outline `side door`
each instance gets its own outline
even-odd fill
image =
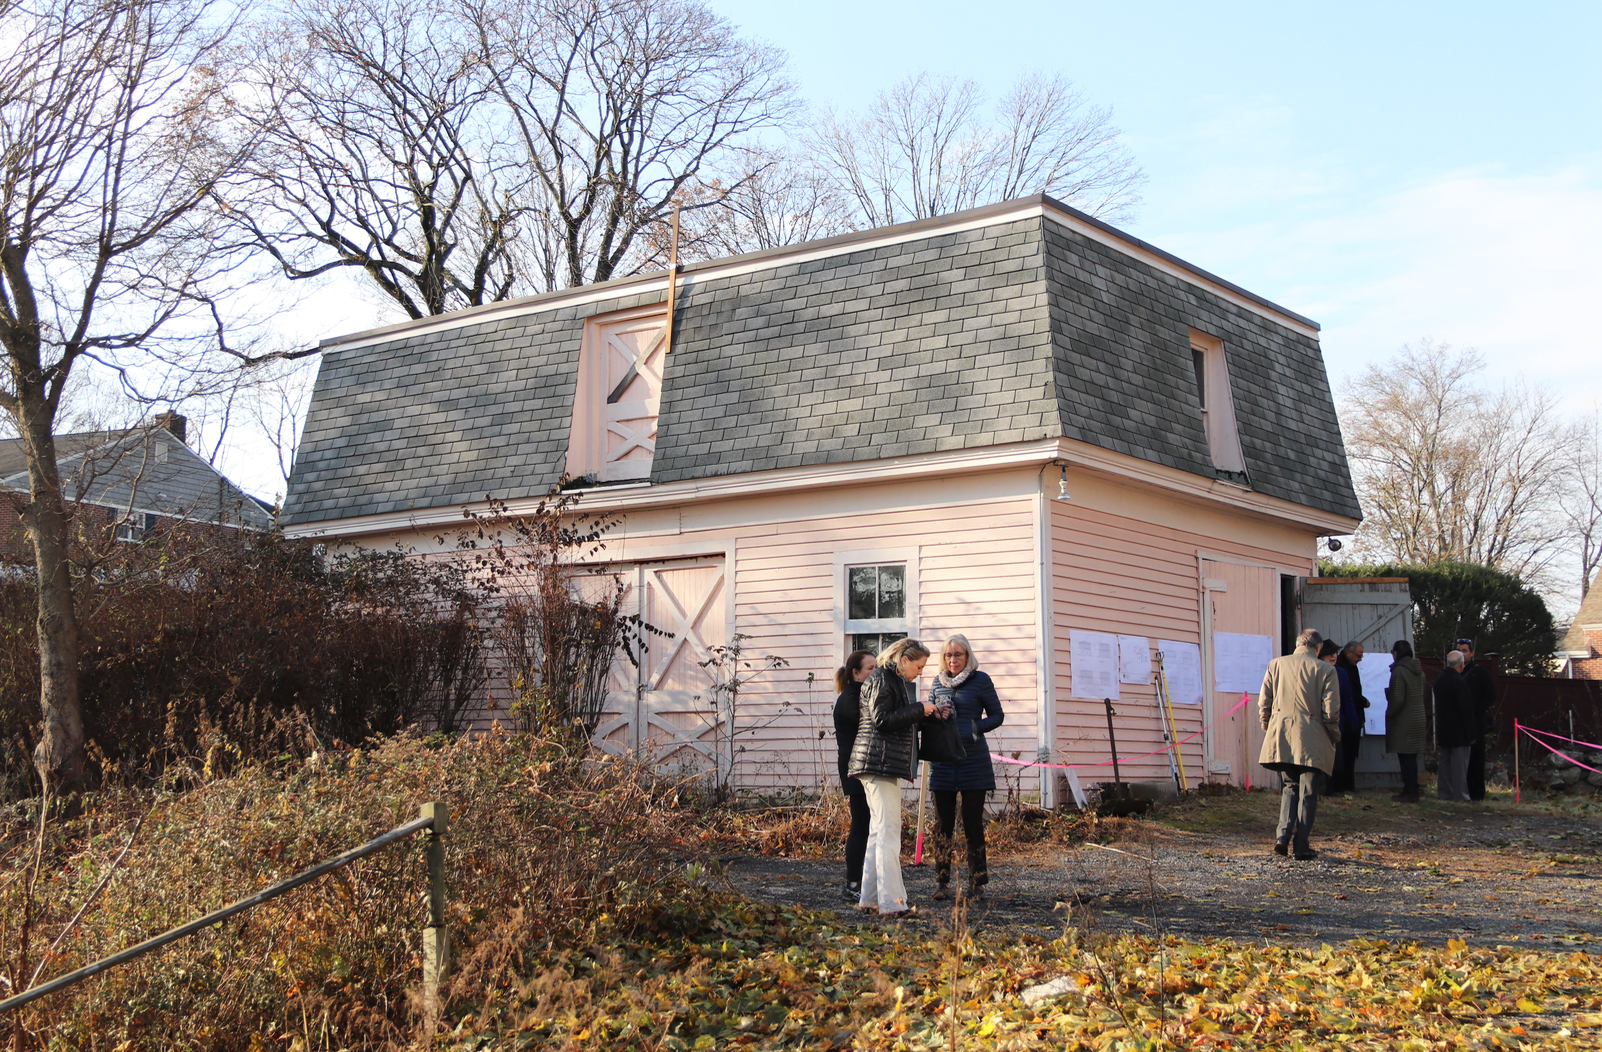
[[[1407,578],[1304,578],[1300,583],[1301,623],[1344,645],[1354,641],[1362,644],[1366,654],[1359,667],[1364,693],[1370,702],[1368,730],[1361,743],[1355,773],[1358,788],[1400,788],[1400,776],[1397,758],[1384,752],[1383,715],[1386,700],[1384,692],[1389,680],[1390,648],[1398,639],[1413,643],[1412,606]]]
[[[1278,633],[1278,572],[1274,567],[1239,563],[1202,556],[1200,562],[1203,607],[1202,658],[1206,709],[1203,716],[1210,729],[1205,738],[1208,780],[1227,782],[1244,787],[1267,784],[1268,771],[1257,764],[1263,737],[1256,706],[1262,673],[1256,674],[1256,683],[1236,684],[1229,690],[1218,691],[1217,637],[1220,633],[1267,637],[1271,650]],[[1249,703],[1236,709],[1244,691],[1252,697]]]

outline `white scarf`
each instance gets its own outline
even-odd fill
[[[954,676],[948,672],[941,672],[938,676],[940,683],[947,688],[954,689],[960,686],[973,673],[974,669],[971,665],[961,673]]]

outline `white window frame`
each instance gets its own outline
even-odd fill
[[[1239,474],[1245,472],[1245,464],[1237,426],[1226,354],[1221,340],[1193,328],[1189,330],[1190,350],[1203,352],[1203,391],[1198,392],[1202,405],[1201,414],[1212,460],[1218,470]]]
[[[919,582],[919,546],[893,548],[841,551],[836,552],[833,561],[833,597],[832,616],[837,640],[843,645],[855,634],[904,632],[910,637],[917,639]],[[899,564],[905,566],[906,616],[901,618],[851,619],[846,616],[848,611],[847,571],[853,567],[890,565]]]

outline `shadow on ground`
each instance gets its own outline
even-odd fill
[[[1258,791],[1193,797],[1160,810],[1152,820],[1124,823],[1115,842],[1049,845],[992,855],[990,895],[969,911],[971,925],[1055,935],[1070,918],[1108,930],[1312,945],[1361,937],[1443,943],[1453,937],[1476,943],[1530,943],[1536,947],[1602,938],[1602,811],[1589,802],[1515,804],[1510,793],[1494,793],[1484,805],[1458,805],[1430,799],[1415,805],[1392,804],[1388,793],[1372,792],[1322,800],[1314,840],[1321,858],[1300,863],[1270,853],[1278,796]],[[728,878],[735,887],[754,898],[856,915],[842,899],[843,862],[749,856],[729,860]],[[910,896],[928,925],[943,923],[951,904],[932,901],[932,867],[903,867]]]

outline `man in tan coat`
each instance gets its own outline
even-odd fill
[[[1335,667],[1316,657],[1323,638],[1317,630],[1307,629],[1298,636],[1296,652],[1269,662],[1259,698],[1260,720],[1266,734],[1259,761],[1262,766],[1280,773],[1282,789],[1281,810],[1274,851],[1282,856],[1293,851],[1297,860],[1310,860],[1318,857],[1308,841],[1314,821],[1320,781],[1332,772],[1340,739],[1340,699]]]

